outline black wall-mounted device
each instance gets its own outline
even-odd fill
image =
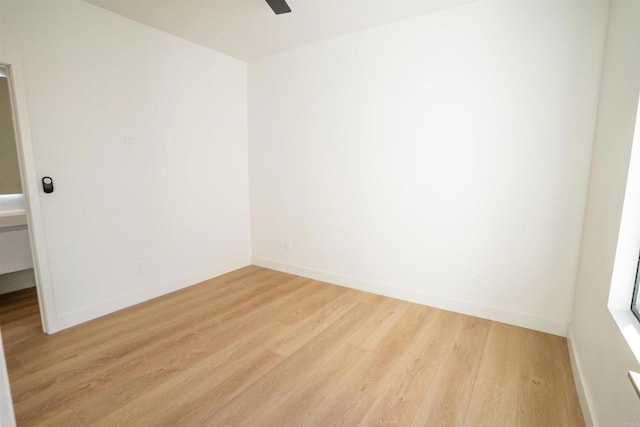
[[[274,13],[278,15],[280,14],[292,12],[289,6],[286,2],[286,0],[266,0],[266,1],[272,9]]]
[[[42,178],[43,190],[45,193],[51,193],[54,191],[53,182],[52,178],[48,176],[46,176]]]

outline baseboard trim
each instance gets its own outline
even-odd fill
[[[23,283],[17,282],[13,282],[15,283],[4,284],[0,284],[0,294],[5,294],[17,291],[35,287],[34,283],[21,282]]]
[[[571,326],[569,326],[567,336],[567,341],[571,367],[575,385],[583,414],[587,427],[598,427],[595,423],[595,418],[591,410],[592,406],[590,397],[584,383],[584,376],[579,356],[575,347],[575,343],[573,339]]]
[[[225,264],[181,278],[172,280],[159,285],[115,298],[108,301],[57,316],[55,324],[50,326],[50,333],[54,333],[79,324],[111,313],[152,299],[193,285],[252,264],[250,257],[242,257]]]
[[[16,272],[8,273],[0,275],[0,294],[4,294],[30,288],[35,287],[35,279],[33,269],[27,269]]]
[[[254,256],[252,261],[255,265],[333,284],[402,300],[487,319],[548,333],[564,337],[567,333],[568,322],[538,317],[495,307],[486,306],[439,296],[426,294],[412,290],[398,288],[387,285],[374,283],[356,278],[346,276],[313,269],[306,267],[287,263],[263,257]]]

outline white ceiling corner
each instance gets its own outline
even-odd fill
[[[352,33],[471,2],[475,0],[287,0],[293,12],[276,16],[264,0],[84,0],[94,5],[234,57],[248,61],[281,51]]]

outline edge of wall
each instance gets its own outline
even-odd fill
[[[569,326],[567,336],[567,341],[571,367],[573,375],[574,381],[585,422],[588,427],[593,427],[597,426],[594,422],[595,417],[591,409],[592,408],[591,401],[583,380],[584,376],[582,366],[580,362],[573,338],[571,326]]]
[[[388,285],[369,282],[364,280],[323,271],[258,256],[253,256],[254,265],[350,288],[393,298],[456,312],[522,327],[565,337],[567,333],[568,323],[553,319],[548,319],[494,307],[481,305],[449,298],[426,294],[412,290],[396,288]]]
[[[250,256],[243,256],[227,263],[219,265],[210,269],[176,279],[126,295],[67,313],[58,316],[54,325],[50,325],[51,329],[49,333],[54,333],[70,327],[114,312],[173,292],[219,276],[252,264]]]

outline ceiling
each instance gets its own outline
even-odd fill
[[[475,0],[287,0],[293,12],[276,16],[264,0],[84,0],[90,3],[134,20],[237,58],[248,61],[277,52],[356,32],[420,15],[468,3]]]

